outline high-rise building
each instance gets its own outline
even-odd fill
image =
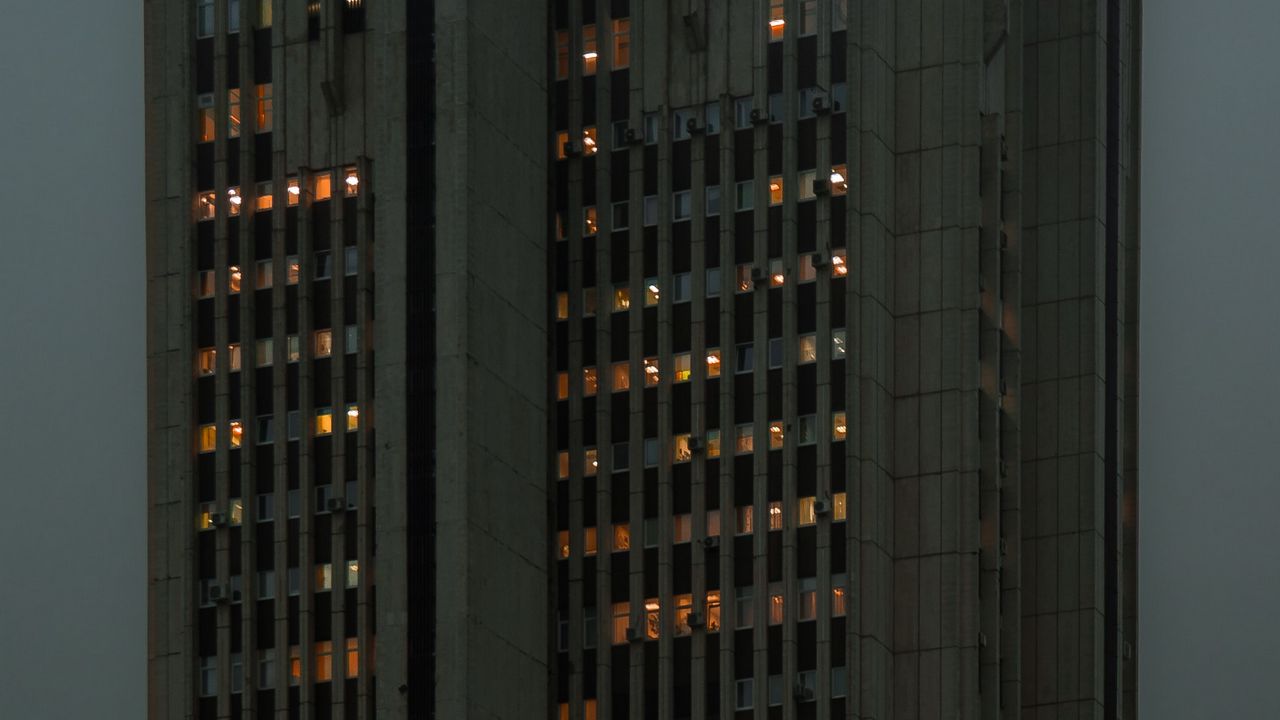
[[[697,718],[1135,717],[1139,87],[1139,1],[883,0],[554,0],[550,3],[444,0],[195,1],[148,6],[152,576],[152,717],[418,718],[422,717]]]

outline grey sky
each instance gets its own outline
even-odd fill
[[[145,711],[145,460],[141,2],[59,1],[9,4],[0,23],[0,338],[0,398],[0,480],[5,510],[0,526],[0,704],[5,718],[143,718]],[[1280,334],[1273,330],[1280,308],[1275,276],[1280,263],[1276,215],[1280,146],[1274,130],[1280,114],[1280,6],[1270,1],[1147,2],[1144,68],[1141,576],[1141,715],[1150,720],[1277,717],[1273,687],[1280,664],[1280,524],[1274,520],[1280,487],[1274,456],[1280,424]]]

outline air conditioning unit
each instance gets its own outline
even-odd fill
[[[823,499],[817,499],[814,503],[814,513],[819,516],[828,514],[831,510],[831,504],[829,500]]]
[[[705,549],[712,550],[719,548],[720,544],[720,536],[709,536],[702,539],[702,543]]]
[[[699,451],[703,449],[703,443],[700,436],[693,435],[689,437],[687,444],[688,449],[691,453]]]
[[[626,629],[626,639],[630,642],[638,642],[643,640],[644,635],[640,627],[632,626]]]
[[[750,115],[750,120],[753,125],[759,125],[768,123],[768,119],[760,109],[752,109]]]
[[[214,512],[209,515],[209,524],[213,527],[225,527],[228,523],[228,518],[226,513],[218,512]]]
[[[705,619],[701,612],[693,611],[687,617],[686,623],[690,628],[705,627]]]
[[[812,187],[814,195],[827,195],[830,191],[830,180],[823,178],[817,178],[813,180]]]
[[[753,283],[756,288],[768,287],[768,274],[765,268],[760,266],[752,267],[751,276]]]
[[[224,603],[230,601],[230,594],[226,585],[217,584],[208,588],[208,598],[210,602],[217,603]]]
[[[695,118],[689,118],[686,123],[686,129],[691,135],[695,135],[704,133],[706,129],[705,127],[699,127]]]
[[[800,702],[809,702],[814,700],[814,690],[802,684],[798,683],[793,687],[793,695],[796,700]]]
[[[643,137],[637,129],[629,128],[625,132],[625,141],[630,144],[641,144],[643,141]]]
[[[812,266],[816,268],[826,267],[830,262],[830,256],[825,250],[821,250],[810,254]]]
[[[326,508],[330,513],[342,512],[346,510],[347,508],[346,500],[344,498],[332,497],[326,501]]]
[[[815,96],[812,101],[811,106],[816,115],[821,115],[829,113],[831,109],[823,96]]]

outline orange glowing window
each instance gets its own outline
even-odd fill
[[[584,396],[593,396],[597,394],[598,387],[597,370],[593,365],[592,367],[584,367],[583,372],[583,384]]]
[[[769,423],[769,450],[781,449],[784,444],[784,434],[783,424],[779,421]]]
[[[198,351],[198,375],[205,376],[213,375],[216,370],[216,350],[213,348],[203,348]]]
[[[831,260],[833,277],[843,277],[847,275],[848,271],[846,250],[843,248],[832,250],[832,256]]]
[[[568,372],[561,372],[557,374],[557,400],[564,400],[568,398],[569,394]]]
[[[200,426],[198,433],[198,442],[199,452],[204,453],[211,452],[216,449],[216,426],[211,424]]]
[[[583,45],[582,59],[583,57],[583,72],[584,76],[590,76],[595,74],[597,65],[598,56],[596,38],[596,28],[594,24],[583,25],[582,33]]]
[[[832,438],[833,442],[845,441],[847,434],[846,412],[841,411],[833,414],[833,419]]]
[[[584,209],[584,236],[593,236],[597,234],[598,230],[597,211],[595,206],[589,206]]]
[[[298,206],[301,193],[300,183],[297,177],[289,177],[287,183],[287,204],[290,206]]]
[[[595,155],[598,150],[597,128],[593,126],[590,126],[583,129],[583,152],[584,156]]]
[[[240,188],[236,186],[227,189],[229,207],[228,208],[230,216],[239,216],[243,199],[240,193]]]
[[[707,367],[707,378],[716,378],[720,376],[721,370],[721,352],[719,348],[712,348],[707,351],[706,363]]]
[[[270,132],[273,128],[273,87],[271,83],[256,85],[256,132]]]
[[[845,521],[847,518],[847,494],[844,492],[838,492],[833,494],[832,505],[832,513],[833,521]]]
[[[570,557],[571,549],[568,530],[560,530],[557,535],[557,556],[561,559],[566,559]]]
[[[360,178],[356,167],[352,166],[348,166],[343,171],[343,191],[345,197],[354,197],[358,195],[360,184]]]
[[[346,407],[346,414],[347,418],[346,425],[346,430],[350,432],[358,430],[359,426],[359,408],[357,404],[348,404]]]
[[[315,436],[328,435],[332,434],[333,428],[332,408],[317,409],[316,414],[314,428]]]
[[[351,637],[346,639],[346,678],[357,678],[359,674],[359,661],[358,638]]]
[[[562,451],[558,453],[557,460],[559,476],[558,477],[562,479],[568,478],[569,474],[569,455],[567,451]]]
[[[628,390],[630,385],[629,370],[629,363],[625,361],[621,362],[617,362],[613,364],[613,388],[614,392]]]
[[[315,174],[313,181],[314,197],[316,201],[330,200],[332,193],[332,175],[328,172]]]
[[[315,680],[317,683],[324,682],[330,682],[332,679],[332,654],[333,650],[331,641],[317,641],[315,645],[314,657],[315,663]]]
[[[256,184],[256,194],[255,209],[258,211],[271,210],[273,206],[273,187],[271,181],[267,181]]]
[[[301,681],[301,655],[299,646],[294,645],[289,647],[289,681],[290,685],[299,685]]]
[[[783,0],[770,0],[769,17],[768,25],[770,42],[774,42],[781,41],[784,36],[786,23],[784,17],[783,4]]]
[[[216,193],[210,191],[202,192],[197,195],[197,221],[205,221],[214,219],[216,215]]]
[[[649,357],[644,359],[644,369],[645,387],[652,387],[658,385],[660,381],[660,373],[658,361],[657,357]]]
[[[231,294],[239,293],[241,289],[242,277],[242,272],[239,266],[231,265],[228,271],[228,289]]]
[[[230,422],[230,448],[238,448],[242,445],[244,430],[242,422],[238,420],[234,420]]]
[[[612,65],[614,69],[619,69],[629,67],[630,57],[630,18],[617,18],[612,21],[613,37],[613,52]]]
[[[778,175],[770,177],[769,184],[770,206],[781,205],[783,201],[783,181],[782,176]]]
[[[830,178],[831,195],[835,196],[846,195],[848,190],[848,173],[846,164],[839,164],[832,167]]]
[[[622,551],[630,549],[630,536],[628,523],[619,523],[614,526],[612,547],[613,551]]]
[[[228,89],[228,137],[232,138],[239,137],[240,133],[240,91],[238,88]]]

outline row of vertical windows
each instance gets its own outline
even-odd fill
[[[609,39],[612,43],[612,69],[622,69],[630,66],[630,18],[615,18],[611,22]],[[593,23],[581,27],[582,55],[582,75],[591,76],[596,74],[598,63],[597,28]],[[558,30],[556,34],[556,80],[568,79],[570,67],[569,46],[570,37],[568,30]]]
[[[274,264],[273,259],[264,259],[256,262],[252,289],[267,289],[272,287],[274,280],[273,268]],[[215,293],[215,270],[200,270],[197,275],[196,296],[200,299],[212,298]],[[315,280],[327,280],[332,278],[332,254],[328,251],[319,251],[314,254]],[[238,294],[245,286],[243,269],[238,265],[230,265],[228,271],[228,294]],[[346,276],[358,275],[359,256],[356,246],[346,246],[344,250],[344,272]],[[294,285],[298,283],[301,275],[301,266],[298,255],[288,255],[286,259],[286,285]]]
[[[333,408],[317,408],[315,413],[312,431],[313,436],[323,436],[333,434],[335,427]],[[273,443],[275,439],[275,416],[266,415],[257,417],[255,423],[257,430],[255,441],[260,445]],[[214,452],[216,448],[218,429],[216,424],[205,424],[198,427],[198,449],[200,453]],[[357,403],[350,403],[345,406],[345,421],[340,420],[337,424],[338,429],[345,427],[345,432],[353,432],[359,429],[359,411]],[[301,417],[299,411],[289,411],[286,416],[287,440],[299,440],[301,433]],[[242,447],[245,443],[243,422],[239,420],[232,420],[229,424],[229,445],[232,449]]]
[[[196,202],[197,221],[213,220],[216,216],[218,201],[217,192],[208,190],[197,191]],[[311,183],[314,201],[318,202],[331,199],[333,194],[332,185],[332,175],[329,171],[312,174]],[[252,199],[257,210],[270,210],[273,206],[273,184],[268,181],[256,184]],[[343,197],[356,197],[359,193],[360,178],[354,165],[343,169]],[[239,186],[234,186],[227,189],[228,215],[238,216],[244,200]],[[287,180],[287,202],[289,206],[295,206],[299,204],[301,189],[298,178],[291,176]]]
[[[784,13],[784,0],[770,0],[767,28],[770,42],[779,42],[783,40],[787,24]],[[800,11],[799,32],[800,36],[814,35],[818,32],[817,21],[818,0],[800,0]],[[832,31],[841,31],[847,28],[847,0],[830,0]]]
[[[223,584],[213,578],[201,579],[198,589],[199,606],[203,608],[214,607],[221,603],[239,604],[243,602],[243,582],[241,574],[230,575],[229,583]],[[360,584],[360,566],[358,560],[350,559],[339,565],[336,580],[338,589],[355,590]],[[332,592],[336,588],[333,563],[321,563],[314,567],[313,592]],[[256,572],[256,600],[270,600],[276,597],[276,575],[274,570],[268,569]],[[298,567],[290,567],[286,571],[287,593],[291,598],[301,594],[301,573]]]
[[[200,348],[197,352],[197,375],[203,377],[216,375],[218,352],[216,348]],[[313,332],[312,358],[323,358],[332,356],[332,330],[324,329]],[[255,367],[265,367],[272,366],[274,361],[274,338],[263,338],[255,341]],[[226,355],[228,359],[230,372],[239,372],[242,368],[242,358],[241,343],[230,343]],[[290,363],[300,362],[301,357],[299,335],[289,335],[286,339],[286,360]],[[349,325],[344,328],[346,347],[346,354],[356,354],[358,347],[358,326]]]
[[[319,641],[314,644],[312,668],[314,682],[321,683],[334,681],[334,650],[332,641]],[[200,659],[198,692],[201,697],[216,697],[219,687],[216,656],[205,656]],[[255,685],[256,689],[272,689],[275,683],[276,664],[274,648],[258,650],[258,668]],[[358,638],[345,638],[345,655],[339,658],[338,671],[348,679],[357,678],[359,673],[359,655]],[[231,653],[230,692],[234,694],[243,692],[245,680],[242,653]],[[289,685],[301,685],[302,673],[301,654],[299,646],[294,645],[289,647]],[[368,661],[372,666],[373,658],[370,654]]]
[[[273,131],[273,83],[265,83],[254,86],[255,98],[255,129],[259,134]],[[215,141],[217,125],[214,104],[214,97],[212,93],[197,95],[197,141],[202,143]],[[235,138],[241,136],[241,90],[237,88],[228,89],[228,100],[226,133],[228,138]]]

